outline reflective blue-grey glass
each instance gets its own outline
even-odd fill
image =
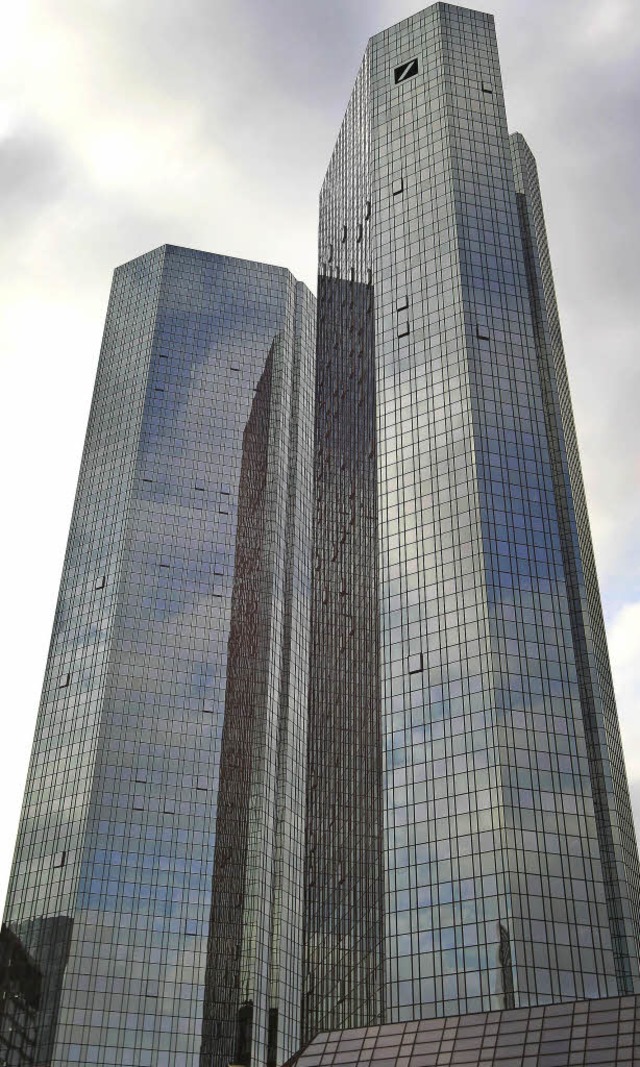
[[[633,992],[638,988],[638,864],[534,160],[520,134],[509,140],[492,16],[439,3],[374,36],[369,43],[323,185],[320,207],[314,578],[312,613],[305,1035],[343,1027]]]
[[[284,269],[165,245],[115,271],[6,911],[7,922],[41,969],[43,986],[35,1063],[195,1067],[201,1064],[281,1062],[299,1046],[305,730],[314,319],[314,298]]]

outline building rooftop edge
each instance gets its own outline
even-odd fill
[[[371,36],[368,40],[367,49],[372,42],[382,38],[391,31],[411,22],[418,17],[429,11],[437,9],[447,9],[468,12],[479,16],[483,16],[491,22],[496,22],[493,13],[466,5],[452,4],[437,0],[437,2],[421,8],[412,14],[389,25]]]
[[[165,242],[118,264],[113,270],[118,271],[131,264],[160,252],[168,252],[172,251],[189,253],[195,255],[217,260],[227,263],[236,263],[265,269],[282,274],[288,275],[296,285],[302,285],[312,296],[313,294],[306,282],[302,281],[287,267],[255,259],[235,256],[224,253],[217,253],[169,242]]]

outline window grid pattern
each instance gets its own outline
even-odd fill
[[[387,831],[387,1018],[391,1020],[617,993],[593,804],[546,427],[492,18],[439,4],[373,41],[374,167],[380,178],[377,257],[378,283],[384,285],[386,255],[397,286],[408,292],[412,310],[410,336],[377,332],[383,672]],[[392,86],[392,66],[409,54],[419,56],[420,72],[405,86]],[[408,662],[421,651],[423,672],[407,671]],[[401,171],[402,195],[384,193]],[[377,301],[378,324],[393,310]]]
[[[113,638],[130,493],[135,480],[137,452],[164,254],[160,249],[117,269],[114,276],[52,634],[5,911],[5,920],[42,969],[42,986],[38,1022],[37,1062],[52,1063],[64,969],[69,957],[81,863],[91,801]],[[95,591],[95,576],[106,575],[104,588]],[[62,865],[55,859],[64,848],[66,862]],[[69,684],[60,688],[60,676],[69,677]]]
[[[417,1021],[321,1034],[301,1053],[291,1061],[290,1067],[400,1067],[414,1063],[426,1067],[453,1067],[457,1065],[508,1065],[512,1067],[590,1067],[611,1064],[636,1064],[640,1038],[640,997],[630,996],[487,1013],[481,1013],[424,1021]]]
[[[326,554],[346,509],[350,488],[337,480],[327,490],[320,438],[331,441],[353,434],[354,409],[344,385],[359,324],[330,314],[331,290],[351,279],[371,279],[373,290],[377,499],[377,576],[364,553],[351,556],[355,588],[361,574],[378,581],[383,777],[384,987],[369,1001],[386,1022],[605,996],[627,989],[611,917],[635,898],[633,847],[626,838],[626,882],[616,890],[601,859],[593,738],[588,729],[545,369],[538,356],[534,294],[531,290],[503,100],[493,20],[487,15],[439,3],[371,39],[321,194],[316,505],[331,501],[319,535]],[[352,826],[364,840],[380,809],[365,791],[353,790],[337,822],[334,811],[339,760],[348,759],[350,716],[336,699],[352,664],[339,645],[323,644],[324,675],[313,672],[310,728],[331,743],[310,745],[310,781],[314,773],[331,784],[315,796],[310,788],[309,828]],[[333,925],[330,884],[339,883],[354,917],[364,899],[357,869],[324,868],[324,884],[308,891],[308,957],[325,945],[322,984],[309,989],[316,1027],[343,1025],[357,1003],[344,979],[352,956]],[[316,547],[314,608],[334,572]],[[323,360],[342,360],[332,379],[333,398],[322,393]],[[349,245],[352,226],[366,200],[365,243]],[[416,74],[398,83],[393,71],[418,59]],[[380,736],[372,721],[365,750],[372,761]]]
[[[536,163],[523,135],[513,134],[510,140],[536,336],[552,454],[555,493],[562,527],[561,545],[568,581],[573,637],[577,652],[578,674],[592,780],[595,786],[594,801],[599,842],[604,868],[607,904],[620,991],[627,994],[638,989],[638,965],[640,941],[640,870],[622,747],[579,456]]]
[[[371,196],[367,161],[370,149],[368,128],[369,76],[366,62],[360,74],[321,193],[319,255],[312,631],[311,638],[309,726],[309,785],[307,806],[306,947],[303,1033],[307,1039],[323,1027],[357,1025],[382,1017],[381,807],[379,786],[381,767],[378,647],[373,300],[370,271]]]
[[[269,562],[260,592],[262,614],[270,620],[264,689],[254,722],[259,725],[243,784],[252,799],[250,834],[253,843],[235,877],[252,885],[251,907],[241,900],[242,924],[252,922],[252,944],[242,943],[245,988],[237,988],[231,1027],[237,1029],[243,993],[254,1003],[247,1063],[266,1063],[271,1007],[280,1016],[271,1040],[280,1061],[298,1047],[300,960],[295,959],[302,899],[300,794],[304,779],[305,618],[307,513],[300,504],[302,484],[310,479],[310,426],[294,426],[296,419],[308,419],[308,402],[293,397],[295,383],[308,398],[313,348],[313,298],[283,269],[168,246],[116,270],[61,594],[33,760],[59,776],[60,801],[55,805],[32,771],[6,916],[49,980],[48,1021],[36,1062],[181,1067],[213,1063],[201,1041],[208,1022],[207,976],[218,945],[210,924],[217,810],[244,435],[259,382],[271,351],[274,370],[268,449],[271,489],[265,507]],[[284,947],[276,975],[269,960],[276,896]],[[43,868],[39,854],[24,847],[38,833],[57,861]],[[291,871],[287,885],[277,875],[277,843]],[[84,602],[111,605],[85,620]],[[292,786],[284,786],[278,763],[288,763]],[[90,709],[90,730],[83,734],[83,703]],[[292,457],[294,441],[303,444],[301,457]],[[62,673],[69,673],[69,685],[57,688]],[[49,701],[64,719],[53,721]],[[240,865],[240,844],[231,862]]]
[[[0,1062],[5,1067],[33,1067],[36,1048],[36,1032],[41,991],[41,973],[34,961],[25,950],[19,938],[3,923],[0,929]]]

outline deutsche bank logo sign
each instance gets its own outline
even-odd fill
[[[394,70],[394,82],[396,85],[409,79],[418,73],[418,60],[417,58],[397,66]]]

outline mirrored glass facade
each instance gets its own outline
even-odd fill
[[[486,14],[439,3],[371,38],[322,189],[320,206],[315,487],[306,914],[305,1037],[327,1030],[631,993],[638,989],[638,864],[534,160],[522,138],[508,135],[493,19]]]
[[[166,245],[115,270],[6,910],[6,921],[42,974],[35,1063],[42,1067],[78,1064],[184,1067],[282,1062],[300,1046],[302,879],[308,640],[310,501],[315,310],[313,297],[283,269]]]
[[[40,1002],[41,972],[35,962],[25,950],[18,937],[3,923],[0,929],[0,1063],[5,1067],[33,1067],[36,1044],[38,1010]]]

